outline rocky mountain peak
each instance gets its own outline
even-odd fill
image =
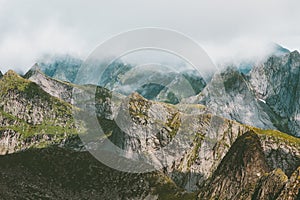
[[[70,82],[74,82],[76,78],[78,71],[80,67],[83,62],[81,59],[74,57],[70,55],[48,55],[38,60],[39,66],[42,72],[46,74],[47,76],[64,81]]]
[[[239,72],[237,68],[232,67],[228,67],[222,71],[215,74],[211,81],[204,89],[200,94],[187,100],[188,103],[197,103],[205,105],[212,113],[226,118],[235,120],[239,122],[258,127],[262,128],[266,128],[273,129],[274,127],[269,116],[264,111],[260,102],[257,98],[253,92],[251,85],[249,84],[248,77]]]
[[[294,67],[299,68],[300,64],[300,55],[298,51],[297,50],[292,52],[289,54],[290,65]]]
[[[38,85],[45,91],[49,94],[56,97],[61,99],[69,103],[72,101],[72,92],[73,86],[69,83],[50,78],[41,71],[40,66],[36,63],[23,77],[37,84]]]
[[[70,141],[73,155],[57,159],[69,163],[69,159],[74,159],[79,154],[78,150],[86,150],[79,143],[77,134],[81,130],[87,130],[85,126],[91,119],[89,113],[96,111],[98,121],[106,136],[102,138],[95,138],[106,148],[105,144],[109,140],[125,152],[128,159],[135,158],[139,156],[148,162],[159,166],[159,172],[174,186],[174,190],[185,189],[199,194],[202,199],[213,197],[221,199],[238,199],[249,198],[257,190],[258,197],[267,196],[271,190],[276,190],[284,185],[287,194],[293,193],[297,195],[294,188],[298,188],[297,174],[286,180],[284,173],[288,176],[299,166],[300,144],[299,139],[279,132],[254,128],[213,114],[216,113],[229,113],[228,118],[237,119],[242,122],[252,122],[258,119],[262,126],[269,115],[262,116],[263,108],[254,91],[248,78],[233,68],[229,68],[223,72],[216,74],[211,82],[197,98],[205,101],[209,109],[216,112],[212,113],[198,104],[190,104],[186,106],[182,104],[172,105],[167,103],[148,100],[140,94],[135,92],[126,97],[112,98],[112,92],[99,86],[91,85],[85,85],[79,86],[51,78],[41,72],[36,64],[25,79],[14,72],[9,72],[0,81],[0,154],[13,153],[30,148],[41,147],[47,151],[51,147],[58,145],[67,149]],[[40,161],[36,161],[36,168],[25,167],[25,171],[34,173],[48,169],[48,165],[52,165],[51,173],[55,172],[53,177],[57,178],[57,161],[56,152],[61,150],[54,148],[54,154],[49,154],[49,163],[41,168]],[[107,192],[102,194],[110,194],[111,189],[118,190],[120,195],[124,198],[124,192],[128,191],[128,184],[136,180],[136,174],[131,174],[128,183],[119,191],[119,185],[104,183],[99,187]],[[47,185],[50,180],[40,179],[39,175],[24,182],[34,184],[28,191],[38,188],[36,184],[41,181]],[[100,177],[110,177],[108,183],[113,179],[118,182],[129,174],[118,177],[109,172],[104,172]],[[76,167],[76,171],[67,173],[68,180],[78,181],[69,177],[80,175]],[[74,122],[73,115],[75,109],[84,120]],[[16,177],[24,177],[23,169],[15,168]],[[71,105],[73,96],[72,91],[82,100]],[[150,192],[144,181],[138,191]],[[268,186],[274,180],[279,182],[275,189]],[[168,196],[171,191],[162,186],[161,190]],[[90,194],[87,190],[79,188],[78,193]],[[100,173],[98,169],[94,172],[90,171],[92,177]],[[42,157],[37,151],[31,158]],[[194,111],[186,113],[184,108],[192,109]],[[60,178],[56,185],[62,186]],[[169,196],[160,199],[175,199]],[[32,155],[25,152],[18,155]],[[158,181],[157,177],[153,177],[152,181]],[[6,187],[8,187],[7,181],[3,181]],[[145,199],[143,195],[136,199]],[[90,148],[94,148],[92,140]],[[159,185],[165,186],[167,181]],[[67,189],[69,195],[74,194]],[[89,168],[94,165],[84,165]],[[282,174],[277,168],[282,168]],[[204,191],[198,192],[204,186]],[[98,177],[96,182],[103,179]],[[193,112],[197,109],[201,112]],[[281,185],[280,179],[284,180]],[[66,154],[71,155],[63,150]]]
[[[300,57],[300,53],[296,50],[294,52],[293,50],[290,54],[290,56],[299,58]]]
[[[276,56],[281,56],[289,53],[291,52],[287,49],[278,44],[274,43],[270,45],[273,47],[273,52],[270,54]]]
[[[43,74],[43,73],[40,68],[38,64],[39,63],[35,63],[26,73],[24,76],[24,78],[28,79],[33,76],[37,74]]]
[[[299,90],[300,86],[300,55],[298,51],[289,52],[288,50],[281,50],[285,53],[279,54],[274,54],[264,61],[255,64],[247,75],[243,74],[236,67],[229,67],[215,74],[211,81],[207,85],[200,94],[195,97],[188,98],[183,102],[194,103],[204,104],[212,113],[246,124],[266,129],[276,129],[294,135],[299,136],[300,128],[300,112],[299,108],[300,94]]]
[[[230,149],[226,155],[221,162],[217,169],[214,173],[210,181],[206,186],[203,193],[200,194],[201,199],[212,199],[216,198],[221,199],[246,199],[251,197],[255,184],[260,177],[269,170],[260,142],[259,138],[254,132],[250,131],[244,134],[238,138],[232,145]]]

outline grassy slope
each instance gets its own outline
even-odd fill
[[[11,125],[0,127],[0,131],[13,130],[21,134],[21,139],[24,139],[39,135],[45,134],[54,136],[55,134],[56,141],[59,141],[65,137],[65,135],[72,135],[77,134],[77,130],[74,126],[74,121],[72,117],[72,105],[50,95],[43,90],[36,84],[28,80],[21,77],[17,74],[10,70],[0,79],[0,99],[4,102],[8,93],[12,91],[19,95],[15,96],[21,96],[27,100],[22,103],[30,102],[34,102],[34,100],[38,99],[38,101],[46,104],[51,107],[50,113],[51,112],[55,113],[56,119],[46,118],[42,123],[34,125],[9,113],[3,111],[3,107],[0,107],[0,114],[2,118],[8,121],[12,122]],[[57,125],[57,119],[61,118],[66,119],[64,126]]]

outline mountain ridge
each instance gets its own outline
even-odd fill
[[[255,197],[266,198],[270,196],[268,180],[277,180],[278,174],[284,174],[290,178],[277,183],[278,198],[290,197],[296,199],[299,192],[292,188],[299,187],[297,169],[300,164],[300,139],[275,130],[264,130],[239,123],[214,114],[209,105],[203,106],[199,104],[186,104],[180,103],[176,105],[148,100],[137,93],[133,93],[129,97],[120,96],[117,102],[112,102],[112,92],[102,87],[92,85],[78,86],[65,82],[52,79],[37,69],[26,74],[25,79],[12,71],[8,71],[0,80],[1,115],[0,144],[2,154],[7,154],[3,158],[13,158],[17,151],[21,155],[30,154],[30,149],[44,152],[51,148],[58,148],[63,147],[63,155],[67,162],[73,162],[69,154],[77,155],[81,152],[85,153],[90,144],[83,144],[78,137],[78,130],[86,131],[85,127],[89,122],[88,118],[90,112],[95,112],[99,123],[105,131],[106,138],[101,138],[99,144],[105,144],[105,140],[109,140],[126,152],[134,152],[141,156],[146,152],[152,156],[146,157],[150,162],[154,157],[157,164],[163,167],[158,172],[164,177],[161,182],[160,175],[151,180],[166,190],[161,190],[154,185],[154,189],[144,186],[138,190],[137,196],[131,196],[137,199],[144,198],[149,194],[152,199],[179,198],[183,195],[187,198],[206,197],[217,194],[225,198],[233,198],[232,194],[242,194],[240,190],[225,191],[231,185],[243,183],[234,181],[229,175],[242,170],[246,178],[242,181],[251,182],[250,191],[242,184],[240,189],[246,191],[241,198]],[[246,97],[250,92],[252,98],[252,89],[247,81],[248,77],[240,75],[235,69],[221,74],[221,78],[225,77],[223,94],[228,94],[232,97],[238,92],[245,92]],[[250,169],[255,168],[262,170],[259,176],[249,170],[243,171],[239,165],[235,165],[234,159],[245,161]],[[82,126],[72,119],[72,113],[74,109],[82,112]],[[121,199],[127,195],[124,187],[119,191],[115,185],[116,198]],[[37,183],[33,179],[27,180],[27,184],[33,184],[32,189],[21,188],[24,194],[33,189]],[[32,174],[34,170],[44,170],[43,166],[38,166],[34,169],[26,166],[26,173]],[[217,176],[227,183],[222,186],[225,190],[217,190],[221,188],[215,180]],[[74,195],[67,189],[69,197],[85,195],[84,189]],[[56,183],[61,184],[66,184],[54,175],[50,180]],[[53,153],[47,154],[50,160],[55,160],[56,149]],[[82,95],[86,101],[78,102],[75,95]],[[207,187],[214,192],[206,193],[200,190]],[[257,159],[257,163],[263,163],[260,167],[254,166],[253,159]],[[33,176],[45,183],[49,181],[35,175]],[[39,195],[50,195],[49,191],[43,190]],[[77,92],[71,97],[63,93],[74,93],[74,87]],[[98,172],[91,170],[93,176],[99,176]],[[245,153],[237,152],[240,148],[245,148]],[[124,113],[129,109],[129,119]],[[9,183],[4,181],[5,187],[10,187]],[[277,173],[276,169],[281,169],[283,173]],[[133,183],[139,183],[132,176]],[[112,198],[113,194],[103,193]],[[129,153],[127,159],[133,159]],[[13,168],[20,174],[19,168]],[[262,173],[270,173],[267,177]],[[158,193],[150,193],[153,189]],[[25,132],[19,127],[25,127]],[[128,176],[123,174],[120,178]],[[5,165],[0,164],[0,168]],[[91,106],[86,107],[87,103]]]

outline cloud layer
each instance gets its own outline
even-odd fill
[[[158,1],[160,0],[146,1],[133,0],[123,1],[61,1],[57,0],[49,1],[30,0],[24,1],[18,1],[0,0],[0,68],[3,72],[10,68],[25,71],[40,57],[45,53],[72,54],[84,58],[99,44],[111,36],[130,29],[141,27],[161,27],[173,29],[188,35],[199,43],[213,59],[217,63],[225,61],[251,58],[264,54],[267,43],[276,42],[292,50],[300,48],[300,28],[299,23],[300,15],[297,9],[300,5],[299,1],[293,0],[282,1],[272,0],[260,1],[256,0],[234,1],[196,1],[190,0],[184,1],[178,0]]]

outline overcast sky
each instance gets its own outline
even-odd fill
[[[72,0],[68,1],[56,0],[47,1],[39,0],[0,0],[0,70],[5,72],[9,68],[25,71],[34,64],[34,62],[44,54],[70,54],[84,58],[99,44],[112,36],[124,31],[141,27],[162,27],[176,30],[185,34],[197,41],[215,62],[223,61],[232,59],[253,57],[263,54],[265,45],[271,42],[275,42],[291,50],[300,49],[300,14],[299,10],[300,4],[299,0],[284,0],[280,1],[274,0],[245,0],[241,1],[223,0],[218,1],[182,0],[138,0],[80,1]]]

